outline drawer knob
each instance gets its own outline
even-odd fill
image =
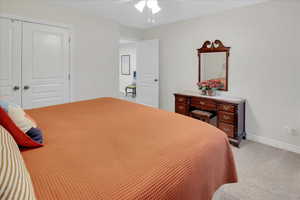
[[[230,110],[230,106],[228,106],[224,105],[223,108],[225,110]]]
[[[230,120],[230,117],[229,117],[225,115],[222,117],[226,120]]]
[[[200,105],[205,105],[205,102],[200,101]]]
[[[182,106],[177,107],[181,110],[185,108]]]

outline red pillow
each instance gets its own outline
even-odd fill
[[[19,129],[6,112],[0,107],[0,125],[2,125],[13,137],[18,145],[22,147],[40,147],[44,145],[39,143],[38,143],[33,140],[25,133]]]

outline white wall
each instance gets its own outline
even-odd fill
[[[134,77],[134,73],[133,73],[136,69],[136,54],[137,48],[135,43],[131,43],[127,44],[121,44],[120,47],[120,67],[119,71],[120,75],[120,92],[125,93],[125,89],[128,85],[132,84],[134,80],[133,75]],[[122,75],[121,70],[121,56],[123,55],[130,55],[131,68],[130,69],[130,75]]]
[[[232,47],[229,68],[229,92],[223,93],[226,95],[239,96],[247,99],[246,129],[249,134],[256,134],[267,141],[280,142],[291,144],[295,147],[300,146],[300,137],[285,133],[284,126],[288,125],[297,128],[299,134],[300,126],[300,85],[299,81],[300,73],[300,11],[300,1],[282,0],[244,8],[227,11],[221,14],[213,15],[178,23],[153,28],[145,32],[145,39],[160,38],[160,98],[161,108],[171,111],[175,110],[173,93],[183,90],[190,89],[197,90],[196,84],[198,75],[198,61],[196,49],[201,47],[204,41],[219,39],[223,41],[225,45]]]
[[[119,29],[119,25],[116,23],[83,13],[71,8],[58,7],[47,5],[41,1],[29,0],[0,0],[0,13],[3,13],[40,20],[71,25],[73,26],[74,33],[73,42],[74,40],[73,63],[73,78],[74,82],[73,93],[74,100],[80,100],[108,96],[116,96],[118,89],[118,62],[119,42],[120,36]]]
[[[138,29],[130,27],[125,27],[127,26],[120,25],[119,29],[120,33],[120,40],[123,41],[129,41],[134,42],[142,40],[143,38],[144,31],[142,29]]]

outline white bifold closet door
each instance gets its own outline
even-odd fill
[[[70,101],[70,87],[69,80],[70,64],[70,57],[69,30],[52,26],[21,22],[0,18],[0,95],[18,104],[22,105],[23,108],[28,109],[66,103]]]
[[[13,103],[21,105],[21,46],[22,31],[21,28],[21,22],[14,21],[0,18],[0,97],[5,99]]]
[[[22,86],[23,91],[22,96],[22,104],[24,108],[29,108],[40,107],[59,104],[69,102],[70,95],[69,86],[69,50],[69,34],[67,30],[60,28],[29,23],[23,23],[22,74]]]

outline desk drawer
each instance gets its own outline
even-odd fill
[[[232,125],[224,123],[219,123],[219,128],[227,134],[228,136],[233,138],[234,136],[235,138],[235,127]]]
[[[213,110],[213,111],[217,110],[217,104],[213,101],[208,99],[200,98],[192,98],[191,101],[192,106],[194,106],[203,110]]]
[[[229,112],[230,112],[234,113],[235,111],[235,106],[234,105],[226,104],[222,104],[218,105],[218,110]]]
[[[187,97],[183,96],[176,96],[175,98],[175,102],[178,103],[187,103]]]
[[[180,114],[187,115],[188,115],[188,106],[186,104],[180,103],[176,103],[175,106],[175,112]]]
[[[221,122],[225,122],[227,123],[234,124],[235,122],[235,114],[233,113],[225,112],[221,111],[218,113],[218,117]]]

